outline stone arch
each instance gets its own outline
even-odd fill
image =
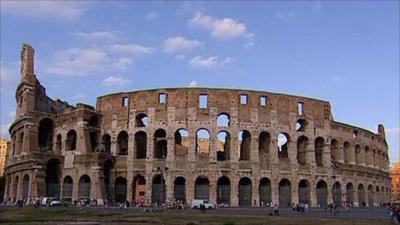
[[[365,146],[365,162],[367,166],[369,166],[373,164],[372,161],[372,152],[369,147],[370,146]]]
[[[252,204],[252,182],[250,178],[246,177],[242,177],[239,181],[239,197],[239,206],[251,206]]]
[[[71,151],[76,150],[77,138],[77,134],[75,130],[72,129],[68,131],[66,141],[66,150],[67,150]]]
[[[299,119],[298,121],[297,119],[296,126],[296,131],[299,132],[304,132],[306,129],[307,125],[307,121],[304,119]]]
[[[299,165],[304,165],[308,164],[307,159],[307,154],[308,138],[305,136],[300,136],[297,141],[297,160]]]
[[[250,160],[251,144],[251,134],[250,132],[246,130],[241,130],[238,135],[239,149],[239,160]]]
[[[281,159],[288,158],[288,151],[290,140],[290,136],[286,133],[281,133],[283,132],[279,133],[277,141],[278,154],[278,158]]]
[[[127,132],[126,131],[122,131],[118,134],[117,139],[117,155],[128,155],[128,142],[129,136]]]
[[[346,141],[346,143],[345,141],[343,145],[344,157],[345,155],[344,160],[344,162],[347,163],[351,163],[349,162],[353,161],[353,155],[350,147],[350,143]]]
[[[101,151],[107,153],[111,154],[111,136],[107,133],[103,135],[101,143]]]
[[[351,182],[347,184],[346,187],[346,202],[350,204],[353,204],[354,202],[354,187],[352,183]]]
[[[230,140],[231,142],[230,134],[226,131],[220,131],[217,136],[217,141],[218,139],[217,146],[217,160],[220,161],[230,160]]]
[[[60,188],[59,181],[61,173],[61,169],[60,162],[58,159],[53,158],[48,161],[46,165],[46,175],[45,179],[46,185],[46,196],[49,197],[59,197],[60,193]]]
[[[207,177],[203,176],[199,176],[195,181],[195,193],[194,195],[195,199],[202,199],[209,200],[209,181]]]
[[[85,174],[86,175],[82,175],[79,180],[78,197],[80,199],[86,199],[90,198],[91,180],[89,176]]]
[[[16,151],[16,155],[18,155],[22,152],[24,151],[24,132],[20,132],[17,141],[18,139]]]
[[[38,131],[38,143],[40,150],[44,152],[52,150],[53,140],[54,123],[52,119],[48,118],[44,118],[39,122]]]
[[[327,203],[328,193],[327,184],[324,180],[320,180],[317,184],[316,188],[317,200],[317,204],[319,207],[323,207],[323,208],[327,207],[328,204]]]
[[[338,142],[336,139],[332,139],[331,142],[330,146],[331,154],[331,159],[335,160],[336,161],[341,161],[343,160],[341,152],[341,148],[340,150]]]
[[[231,183],[229,178],[225,176],[223,176],[219,178],[217,182],[217,204],[219,204],[230,205],[231,189]]]
[[[227,113],[223,112],[223,113],[218,114],[217,119],[217,127],[229,127],[230,125],[230,115]]]
[[[132,191],[132,200],[137,204],[143,205],[145,203],[146,197],[146,180],[144,176],[138,174],[138,175],[135,176],[133,180]]]
[[[123,177],[119,176],[115,181],[115,202],[120,203],[124,203],[127,199],[127,179]]]
[[[28,174],[25,174],[23,178],[22,187],[22,196],[25,201],[27,201],[27,200],[29,196],[30,179],[30,178]]]
[[[291,195],[291,184],[289,180],[284,178],[279,183],[279,206],[283,208],[289,208],[291,205],[292,200]]]
[[[135,133],[135,145],[136,159],[145,159],[147,156],[147,134],[143,131],[139,131]]]
[[[19,195],[19,176],[17,175],[14,180],[13,189],[14,195],[13,193],[14,200],[18,200],[21,198],[17,195]]]
[[[175,200],[178,200],[184,202],[182,203],[186,203],[186,180],[184,177],[180,176],[179,176],[175,178],[174,183],[174,196]]]
[[[73,180],[71,176],[65,176],[63,180],[62,197],[64,199],[72,200],[73,188]]]
[[[87,124],[90,127],[99,128],[100,126],[100,122],[99,122],[100,120],[98,116],[97,115],[94,115],[90,116],[90,117]]]
[[[62,151],[62,136],[63,135],[59,134],[56,136],[56,141],[55,150],[59,155]]]
[[[359,165],[363,163],[364,162],[363,160],[363,156],[361,150],[361,148],[359,144],[355,145],[355,160],[356,165]]]
[[[185,160],[187,157],[189,151],[190,141],[189,137],[189,133],[186,129],[182,128],[181,128],[177,130],[176,131],[174,136],[175,140],[175,159]]]
[[[301,179],[298,185],[298,195],[299,203],[310,204],[310,198],[311,200],[310,192],[311,194],[310,186],[310,182],[307,180],[303,179],[302,181]]]
[[[272,203],[271,184],[271,181],[267,178],[263,177],[265,178],[260,179],[259,188],[258,187],[259,194],[259,198],[260,206],[264,206],[269,205]]]
[[[196,153],[197,159],[201,160],[205,160],[208,159],[210,150],[210,133],[207,129],[203,128],[200,129],[196,131]]]
[[[315,159],[317,167],[322,167],[324,166],[323,159],[323,154],[325,142],[323,138],[321,137],[317,137],[315,140],[314,144],[315,150]]]
[[[341,206],[342,202],[342,197],[341,186],[340,182],[336,181],[333,185],[332,189],[333,203],[337,205],[337,206]]]
[[[259,152],[260,164],[263,165],[269,165],[270,153],[271,135],[267,132],[266,131],[262,131],[261,133],[260,131],[258,147]]]
[[[373,207],[374,205],[374,199],[375,199],[373,186],[371,185],[369,185],[368,188],[368,205],[369,207]]]
[[[165,180],[162,174],[158,174],[154,176],[152,182],[152,203],[164,203],[166,198],[165,187]]]
[[[165,130],[163,129],[159,129],[157,130],[156,130],[153,137],[154,137],[154,145],[153,143],[154,150],[153,154],[154,158],[159,159],[165,159],[167,156],[167,135]]]
[[[366,205],[365,193],[365,189],[363,184],[359,184],[357,189],[358,195],[358,199],[359,207],[365,207]]]
[[[102,165],[102,169],[104,178],[103,177],[104,182],[104,186],[106,194],[106,199],[110,202],[111,202],[115,199],[113,199],[114,196],[112,186],[113,175],[114,163],[111,159],[107,159]]]
[[[144,113],[138,113],[140,114],[136,115],[135,120],[135,127],[148,127],[149,119],[149,117]]]

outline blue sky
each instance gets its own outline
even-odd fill
[[[1,0],[1,137],[8,137],[7,128],[14,119],[15,102],[14,92],[19,79],[19,56],[22,43],[27,41],[35,48],[36,74],[45,87],[49,96],[60,98],[74,104],[81,102],[95,105],[96,97],[113,92],[162,87],[200,86],[255,89],[306,96],[330,101],[335,120],[362,127],[375,132],[379,123],[385,124],[392,162],[399,160],[399,12],[399,1],[337,2],[262,2],[132,2],[124,1],[106,2],[86,1],[42,2],[5,1]]]

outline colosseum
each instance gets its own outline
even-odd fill
[[[12,146],[6,170],[6,184],[5,199],[11,202],[19,200],[30,201],[41,196],[58,197],[67,201],[86,199],[96,200],[99,205],[126,201],[147,204],[179,200],[189,203],[194,199],[206,199],[217,204],[226,204],[232,207],[258,207],[276,203],[281,207],[288,207],[293,203],[306,203],[314,207],[324,207],[332,202],[342,206],[346,202],[358,207],[368,207],[377,206],[390,200],[391,184],[389,174],[388,146],[383,125],[378,125],[377,133],[358,127],[335,121],[332,114],[330,102],[304,97],[262,91],[196,87],[184,88],[167,88],[115,93],[98,97],[95,107],[84,104],[70,105],[66,102],[49,98],[34,74],[34,49],[29,45],[24,43],[21,54],[21,81],[16,90],[16,119],[9,129]]]

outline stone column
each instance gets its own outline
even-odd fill
[[[298,202],[299,204],[299,198],[298,193],[299,189],[298,188],[299,180],[295,179],[296,180],[290,180],[291,184],[292,194],[292,204],[293,202],[297,204]]]
[[[210,202],[214,203],[215,205],[217,202],[217,191],[216,193],[217,185],[217,179],[216,181],[215,176],[214,174],[210,174],[209,181],[210,181],[209,190]]]
[[[73,185],[72,196],[72,200],[78,200],[79,198],[79,177],[75,176],[73,180]]]
[[[231,206],[233,207],[237,207],[239,205],[238,192],[238,181],[239,181],[237,177],[235,176],[233,176],[231,182]]]
[[[317,199],[316,184],[314,182],[310,182],[310,206],[313,207],[317,207]]]
[[[259,199],[260,201],[258,186],[259,188],[259,179],[257,178],[253,179],[252,180],[252,201],[251,203],[253,207],[257,207],[261,205],[260,204]]]
[[[174,190],[173,179],[172,174],[166,172],[166,173],[162,175],[164,175],[165,183],[166,198],[166,202],[170,201],[171,200],[174,198]]]
[[[275,178],[276,179],[272,178],[271,179],[271,198],[272,204],[276,204],[279,205],[279,183],[278,183],[279,181]]]

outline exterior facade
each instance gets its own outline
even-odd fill
[[[96,108],[79,103],[75,108],[62,101],[49,99],[34,73],[34,51],[31,46],[24,44],[21,55],[21,81],[16,90],[16,119],[9,129],[11,136],[11,153],[8,160],[6,176],[6,199],[11,202],[21,199],[27,200],[44,196],[57,196],[66,200],[95,199],[97,203],[130,201],[148,204],[181,199],[189,203],[194,199],[207,199],[215,203],[223,203],[232,206],[261,206],[271,203],[287,208],[293,203],[307,203],[314,207],[335,203],[341,205],[346,202],[359,206],[375,206],[390,200],[391,187],[389,173],[388,149],[383,125],[378,125],[378,134],[361,128],[334,121],[329,102],[304,97],[259,91],[204,88],[171,88],[117,93],[97,98]]]
[[[2,139],[0,139],[0,177],[4,176],[4,173],[6,165],[6,161],[8,158],[8,154],[10,145],[9,141]]]
[[[400,162],[399,162],[392,165],[390,173],[392,182],[392,201],[400,201]]]

